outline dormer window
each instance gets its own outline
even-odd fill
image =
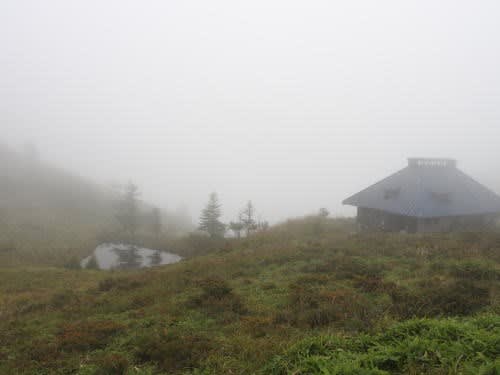
[[[399,197],[401,188],[397,188],[395,189],[385,189],[384,192],[384,199],[388,200],[391,199],[396,199]]]
[[[444,204],[448,204],[451,203],[452,199],[451,194],[450,192],[431,192],[431,196],[434,201],[438,203]]]

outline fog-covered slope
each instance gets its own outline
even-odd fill
[[[45,263],[54,263],[48,258],[61,259],[61,254],[65,258],[71,254],[81,255],[93,247],[104,234],[115,233],[120,231],[115,216],[115,207],[117,192],[98,185],[81,177],[43,162],[32,156],[15,152],[0,145],[0,260],[4,264],[12,263],[13,258],[23,263],[31,263],[35,260]],[[174,222],[183,221],[165,213],[164,225],[167,220],[172,228]],[[141,202],[142,212],[151,209],[150,205]],[[178,224],[176,228],[183,226]]]

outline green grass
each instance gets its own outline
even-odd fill
[[[352,221],[308,218],[288,222],[245,239],[203,243],[201,238],[183,239],[183,250],[191,254],[214,250],[210,254],[192,257],[177,264],[139,271],[104,271],[22,266],[0,269],[0,374],[265,374],[498,374],[500,350],[500,234],[456,234],[427,236],[390,234],[352,235]]]
[[[264,373],[279,375],[284,374],[336,374],[340,375],[355,374],[465,374],[475,375],[482,374],[497,374],[500,369],[500,315],[484,315],[474,318],[456,319],[413,319],[395,325],[382,333],[369,335],[360,335],[353,337],[344,337],[336,335],[316,336],[302,340],[283,354],[275,356],[265,368]]]

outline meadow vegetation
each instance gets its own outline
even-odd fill
[[[500,374],[500,265],[500,233],[464,233],[428,235],[382,234],[356,234],[352,220],[315,216],[290,221],[242,239],[216,239],[194,235],[173,241],[167,246],[176,246],[189,257],[176,264],[140,270],[115,271],[81,270],[68,267],[16,266],[0,268],[0,374],[15,374],[294,374]]]

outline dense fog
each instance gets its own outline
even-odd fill
[[[495,1],[346,1],[145,1],[34,1],[14,0],[0,3],[0,142],[20,151],[26,143],[35,145],[42,160],[105,186],[132,180],[140,187],[142,199],[171,210],[188,209],[195,223],[212,190],[218,192],[226,221],[233,219],[248,200],[252,200],[260,217],[271,222],[318,211],[320,207],[327,207],[333,215],[353,215],[353,209],[342,205],[341,200],[404,166],[408,156],[457,158],[459,167],[499,193],[500,178],[495,168],[500,157],[500,44],[499,3]]]

